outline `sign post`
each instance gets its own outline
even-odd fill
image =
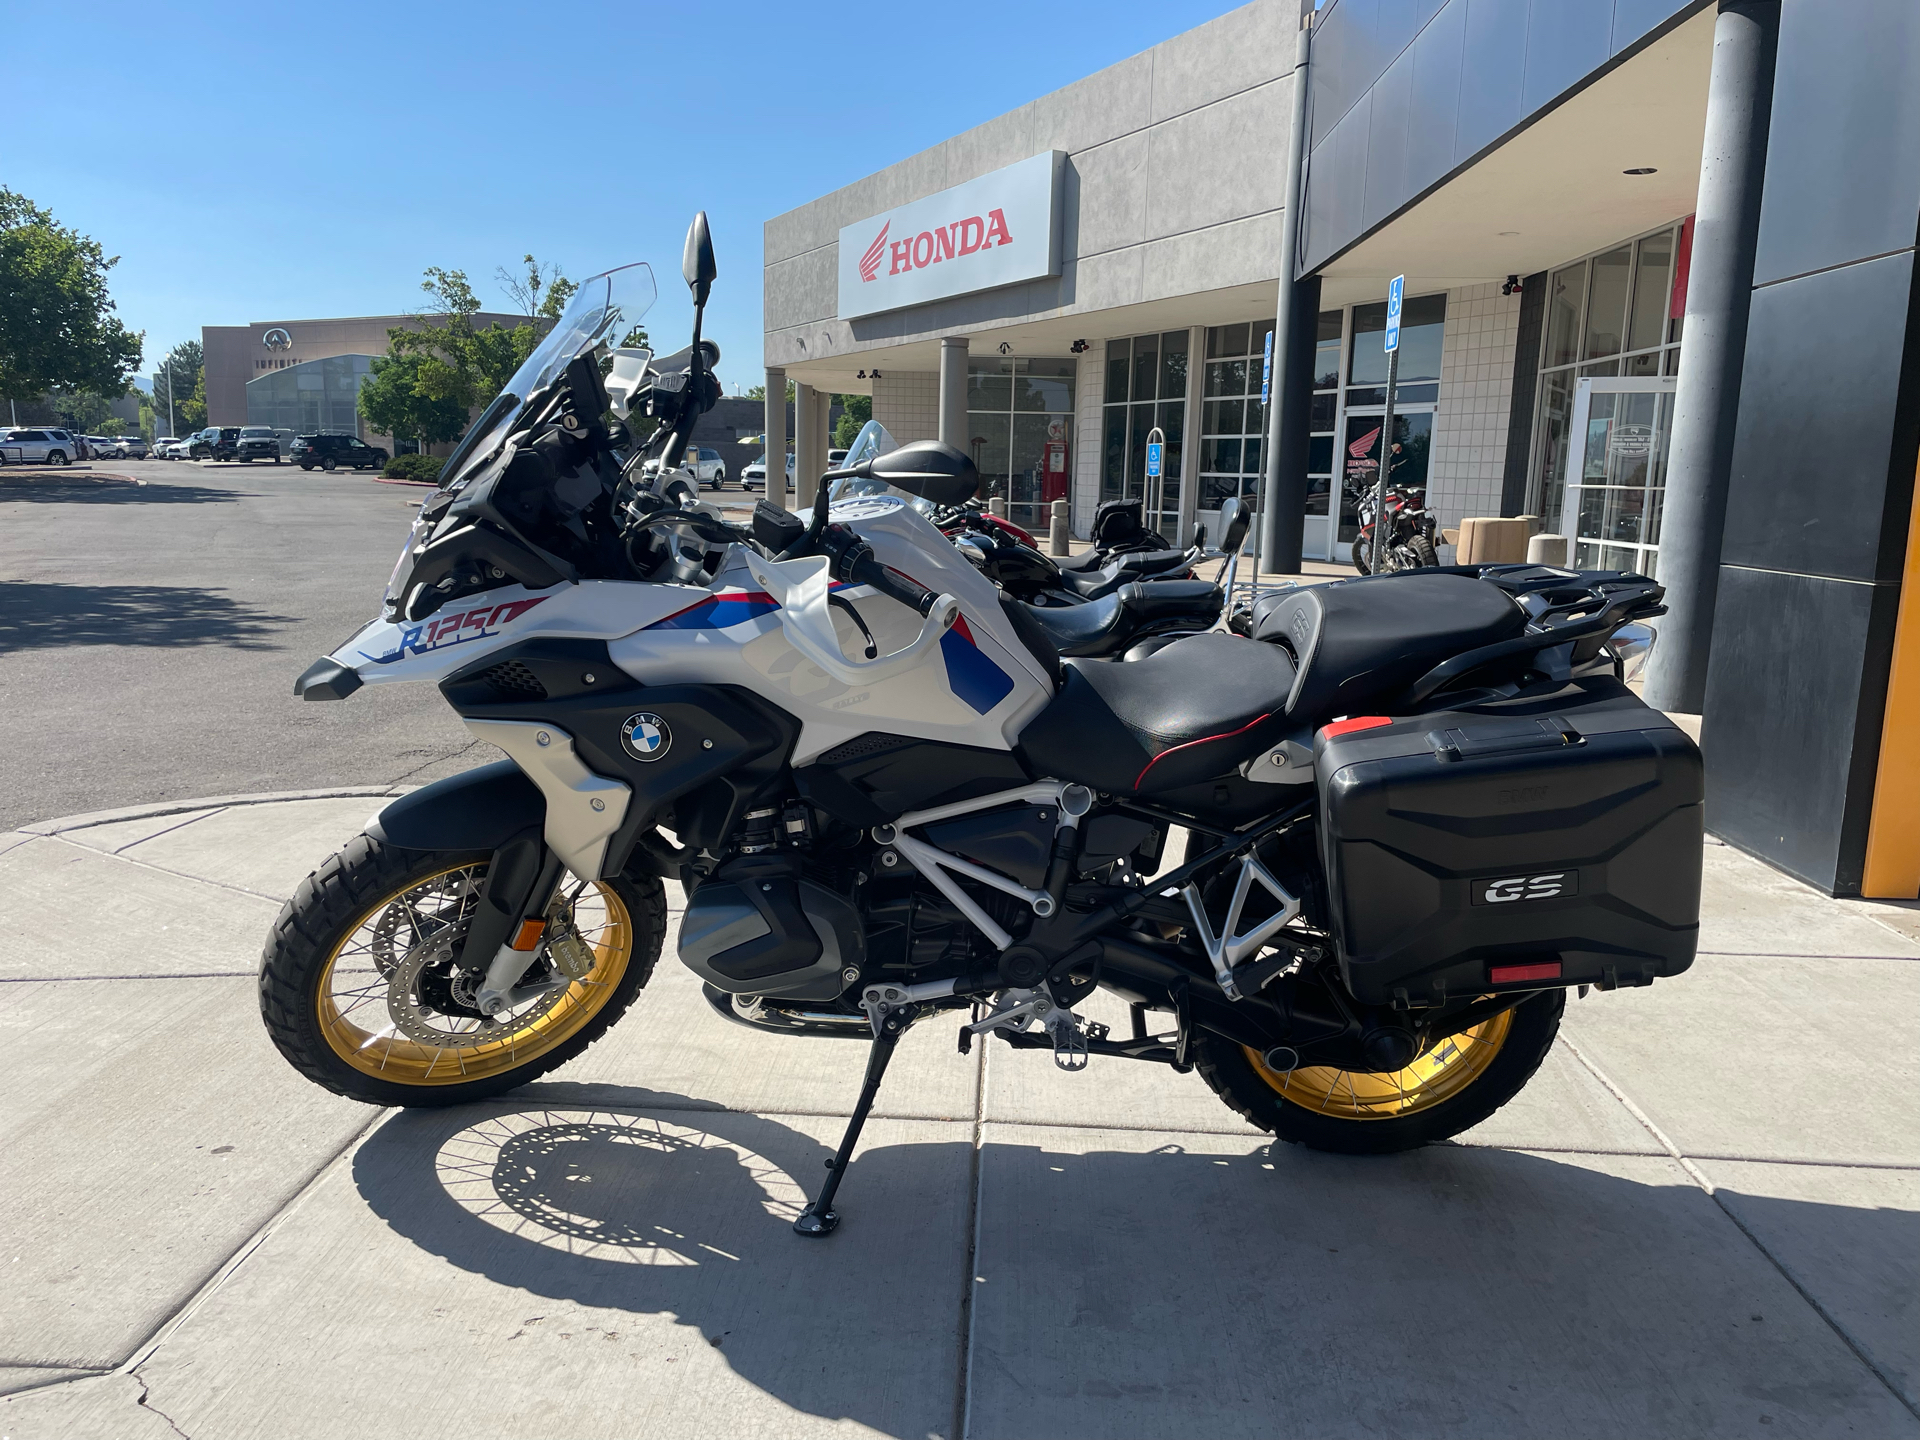
[[[1393,456],[1393,426],[1402,305],[1405,276],[1401,274],[1390,283],[1387,307],[1387,322],[1384,342],[1388,363],[1385,409],[1380,434],[1378,468],[1374,509],[1374,531],[1370,559],[1370,573],[1381,573],[1387,550],[1387,499]]]
[[[1157,529],[1157,522],[1163,503],[1163,471],[1164,437],[1162,430],[1156,426],[1149,431],[1146,449],[1146,483],[1143,496],[1150,508],[1149,514],[1143,516],[1143,523],[1150,529]]]

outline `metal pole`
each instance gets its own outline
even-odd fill
[[[1659,640],[1649,658],[1644,697],[1655,708],[1694,714],[1703,710],[1755,258],[1780,12],[1779,0],[1722,0],[1716,24],[1688,289],[1657,565],[1669,612],[1658,624]]]
[[[1274,340],[1275,360],[1266,419],[1266,449],[1258,508],[1255,577],[1262,573],[1297,573],[1300,569],[1306,486],[1304,462],[1298,465],[1298,473],[1283,475],[1283,460],[1305,459],[1309,404],[1290,404],[1292,394],[1310,395],[1310,383],[1300,371],[1299,347],[1290,342],[1301,325],[1317,321],[1317,281],[1307,287],[1312,295],[1303,295],[1295,279],[1307,130],[1312,15],[1305,15],[1297,35],[1292,84],[1290,142],[1286,165]],[[1307,299],[1315,314],[1297,315],[1300,300]],[[1310,369],[1313,355],[1309,347],[1305,364]]]
[[[1370,569],[1373,574],[1381,574],[1385,553],[1386,505],[1392,454],[1392,441],[1396,392],[1398,348],[1388,352],[1388,368],[1385,411],[1382,422],[1378,471],[1376,484],[1374,530]]]

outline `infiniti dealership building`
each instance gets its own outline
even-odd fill
[[[1911,281],[1920,210],[1920,9],[1907,0],[1690,0],[1326,0],[1260,0],[775,218],[764,226],[767,394],[794,380],[800,475],[824,469],[824,406],[832,392],[865,392],[896,439],[941,438],[968,451],[1017,521],[1037,526],[1050,500],[1068,498],[1076,534],[1104,499],[1140,496],[1162,531],[1185,540],[1230,496],[1265,504],[1263,569],[1290,574],[1307,558],[1344,558],[1355,532],[1355,497],[1388,461],[1393,482],[1422,486],[1443,527],[1472,516],[1527,515],[1568,540],[1576,564],[1651,572],[1670,590],[1647,697],[1667,709],[1702,713],[1712,830],[1832,892],[1915,897],[1920,884],[1920,547],[1909,542],[1920,425],[1920,321]],[[1383,435],[1387,284],[1406,276],[1394,429]],[[1147,474],[1147,443],[1160,431],[1164,473]],[[768,410],[770,449],[784,445],[785,413]]]

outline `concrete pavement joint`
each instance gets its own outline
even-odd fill
[[[67,838],[64,833],[43,837],[102,858],[132,865],[192,882],[204,884],[273,903],[277,905],[286,903],[286,897],[272,895],[230,882],[220,881],[154,864],[129,855],[99,850]]]
[[[1920,1421],[1920,1406],[1895,1383],[1773,1252],[1719,1195],[1715,1186],[1639,1106],[1583,1052],[1563,1035],[1560,1039],[1583,1067],[1605,1086],[1668,1151],[1672,1158],[1689,1173],[1706,1195],[1870,1373],[1874,1375],[1901,1406]]]
[[[126,1374],[145,1384],[135,1372],[158,1352],[159,1348],[198,1311],[281,1226],[293,1217],[321,1183],[352,1154],[379,1126],[397,1112],[391,1109],[377,1109],[364,1124],[330,1155],[303,1182],[281,1207],[257,1227],[172,1314],[162,1319],[147,1340],[137,1345],[114,1373]]]
[[[0,984],[72,983],[86,981],[128,981],[173,980],[212,978],[234,978],[257,979],[257,971],[231,971],[227,972],[187,972],[160,974],[112,975],[0,976]]]
[[[230,807],[222,807],[197,813],[188,812],[187,817],[172,825],[151,835],[141,837],[115,849],[109,853],[119,855],[151,840],[166,835],[173,834],[203,820],[226,813]]]

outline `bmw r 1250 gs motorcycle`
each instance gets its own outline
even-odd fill
[[[981,1036],[1051,1051],[1062,1070],[1123,1061],[1198,1070],[1228,1106],[1283,1139],[1346,1152],[1388,1152],[1450,1136],[1484,1119],[1525,1085],[1554,1039],[1568,987],[1641,985],[1686,969],[1696,948],[1701,836],[1701,763],[1691,740],[1621,683],[1616,631],[1660,609],[1661,589],[1643,576],[1516,566],[1392,575],[1282,592],[1246,636],[1202,633],[1136,663],[1065,661],[913,507],[888,494],[793,514],[763,503],[749,532],[660,489],[717,389],[698,326],[715,267],[702,215],[682,266],[697,306],[684,366],[622,346],[653,294],[643,265],[594,278],[447,464],[396,565],[382,614],[300,678],[306,699],[344,699],[360,686],[425,680],[507,758],[399,798],[301,885],[267,939],[259,987],[266,1026],[289,1061],[324,1087],[376,1104],[445,1105],[510,1090],[576,1056],[635,1002],[666,941],[665,878],[686,887],[678,958],[701,976],[717,1021],[868,1044],[866,1079],[823,1188],[795,1224],[803,1235],[831,1233],[836,1192],[897,1040],[939,1011],[961,1011],[960,1050]],[[857,472],[938,504],[959,503],[977,479],[963,453],[928,441],[863,462]],[[1128,1034],[1089,1022],[1076,1008],[1099,986],[1131,1006]],[[1162,864],[1174,830],[1188,837],[1178,863]]]

